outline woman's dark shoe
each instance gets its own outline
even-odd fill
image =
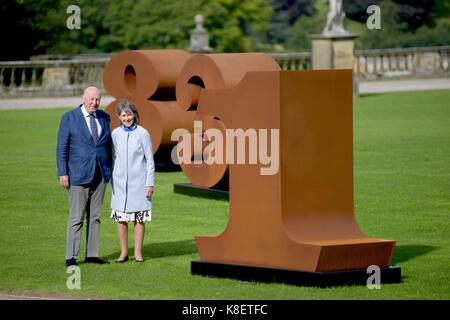
[[[139,260],[139,259],[134,258],[135,262],[140,263],[144,262],[144,259]]]
[[[129,260],[129,258],[127,255],[124,259],[120,260],[118,259],[114,261],[117,263],[123,263]]]

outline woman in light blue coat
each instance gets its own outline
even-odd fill
[[[136,262],[143,262],[142,250],[145,228],[144,223],[151,220],[152,198],[154,182],[154,165],[151,138],[147,130],[138,125],[139,117],[137,109],[131,102],[123,100],[118,103],[116,111],[120,121],[121,125],[112,132],[113,152],[113,173],[112,177],[111,218],[118,223],[118,231],[121,253],[116,262],[122,263],[128,260],[128,223],[133,222],[135,226],[135,239],[134,258]]]

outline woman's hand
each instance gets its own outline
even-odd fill
[[[145,192],[146,198],[150,199],[152,197],[153,191],[153,187],[149,186],[147,188],[146,186],[146,190]]]

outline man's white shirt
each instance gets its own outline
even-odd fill
[[[90,124],[89,113],[87,112],[85,107],[83,103],[81,106],[81,109],[82,111],[88,128],[92,136],[92,134]],[[94,115],[95,120],[98,130],[98,134],[99,138],[101,136],[102,128],[98,120],[96,112],[92,115]]]

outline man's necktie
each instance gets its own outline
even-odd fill
[[[98,142],[98,128],[96,123],[95,118],[93,114],[90,114],[89,116],[90,120],[90,124],[91,134],[93,138],[95,144],[99,143]]]

